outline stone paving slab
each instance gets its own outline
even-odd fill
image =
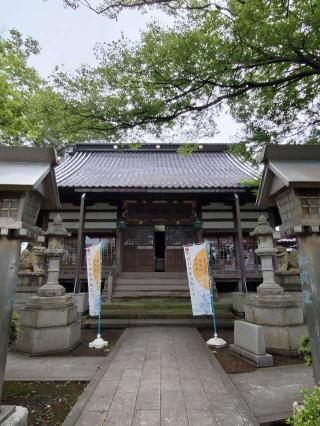
[[[29,357],[25,355],[9,352],[6,366],[5,377],[5,381],[14,381],[12,380],[27,381],[89,381],[106,358],[104,357]]]
[[[126,329],[102,366],[65,421],[64,425],[102,426],[106,425],[117,426],[190,426],[203,426],[207,425],[228,426],[258,425],[257,421],[229,378],[224,372],[205,344],[197,329],[181,327],[158,327],[132,328]]]
[[[249,373],[233,374],[229,376],[257,418],[261,423],[280,420],[288,417],[292,415],[292,403],[296,400],[300,398],[300,389],[305,388],[312,389],[315,385],[313,375],[312,368],[302,364],[283,366],[260,369]]]

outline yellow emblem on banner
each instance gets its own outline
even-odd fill
[[[208,271],[207,258],[207,254],[204,248],[200,250],[199,251],[194,258],[193,265],[193,273],[195,278],[200,285],[205,289],[209,289],[209,280]]]
[[[95,283],[97,288],[101,287],[100,286],[100,275],[101,277],[100,271],[101,265],[100,254],[100,250],[97,250],[93,259],[92,264],[92,271]]]

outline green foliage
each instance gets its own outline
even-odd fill
[[[197,150],[198,146],[195,144],[187,143],[189,144],[184,144],[179,147],[178,152],[180,155],[185,156],[191,155],[191,154]]]
[[[312,364],[312,362],[311,345],[309,336],[303,336],[300,338],[299,345],[299,353],[303,354],[305,362],[306,365],[311,366]]]
[[[9,342],[9,346],[12,346],[15,342],[20,331],[20,323],[18,314],[14,312],[12,316],[11,323],[10,333]]]
[[[41,83],[40,79],[35,70],[27,66],[27,60],[30,55],[39,53],[39,48],[37,42],[30,38],[24,40],[19,32],[15,30],[11,30],[9,39],[0,38],[0,133],[1,141],[6,143],[13,144],[18,142],[21,137],[27,136],[29,128],[27,116],[27,112],[29,109],[29,102]]]
[[[256,195],[257,195],[260,184],[260,177],[257,177],[255,178],[244,180],[241,181],[240,184],[250,189],[253,194]]]
[[[47,82],[40,78],[36,70],[28,65],[28,58],[39,53],[40,49],[37,41],[29,37],[25,38],[16,30],[11,30],[7,38],[0,37],[0,140],[3,145],[53,146],[62,149],[67,145],[82,138],[82,134],[78,121],[75,128],[72,118],[67,112],[65,101]]]
[[[88,7],[100,14],[115,17],[124,9],[140,8],[155,5],[170,13],[174,23],[165,29],[152,23],[137,43],[130,43],[123,38],[107,46],[102,45],[96,52],[100,64],[95,68],[83,67],[72,77],[60,72],[56,76],[56,83],[64,98],[75,125],[92,136],[107,138],[122,138],[128,130],[137,127],[143,131],[161,132],[175,123],[187,126],[190,130],[188,137],[198,137],[203,133],[209,136],[215,132],[215,121],[222,108],[228,106],[236,120],[244,126],[242,138],[243,145],[247,147],[247,154],[256,155],[263,144],[286,142],[292,143],[319,143],[320,28],[320,2],[316,0],[275,1],[263,0],[224,0],[209,3],[203,0],[156,0],[151,2],[146,0],[125,0],[121,3],[110,0],[84,2]],[[84,3],[78,0],[64,0],[68,5],[75,8]]]
[[[314,391],[311,393],[305,390],[302,391],[303,401],[303,405],[294,416],[294,417],[287,420],[287,424],[295,426],[320,426],[320,387],[315,387]]]

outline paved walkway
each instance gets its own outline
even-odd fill
[[[34,381],[82,381],[80,380],[89,381],[93,376],[99,367],[106,358],[104,357],[30,357],[23,355],[9,352],[6,367],[5,376],[5,380]]]
[[[300,398],[300,389],[305,388],[313,389],[314,383],[312,368],[299,363],[299,365],[282,366],[262,369],[249,373],[229,375],[230,377],[254,414],[261,423],[265,423],[282,419],[292,416],[292,403],[296,400]]]
[[[127,328],[101,368],[86,389],[64,423],[65,426],[69,425],[98,426],[104,425],[115,426],[147,426],[163,425],[181,426],[188,425],[199,426],[212,425],[219,426],[258,425],[258,423],[230,380],[207,348],[196,328],[161,327]]]

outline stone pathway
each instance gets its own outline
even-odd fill
[[[292,403],[296,400],[300,398],[300,390],[304,388],[312,389],[315,385],[314,381],[312,368],[298,363],[297,365],[283,366],[261,369],[249,373],[229,375],[230,377],[254,414],[261,423],[265,423],[282,419],[292,416]]]
[[[65,421],[63,425],[104,426],[148,426],[163,425],[181,426],[188,425],[199,426],[214,425],[219,426],[258,425],[258,423],[230,380],[207,348],[196,328],[161,327],[127,328],[105,362],[104,371],[97,373]]]
[[[89,381],[93,376],[99,367],[106,358],[104,357],[30,357],[23,355],[9,352],[7,362],[5,374],[5,380],[34,381]]]

